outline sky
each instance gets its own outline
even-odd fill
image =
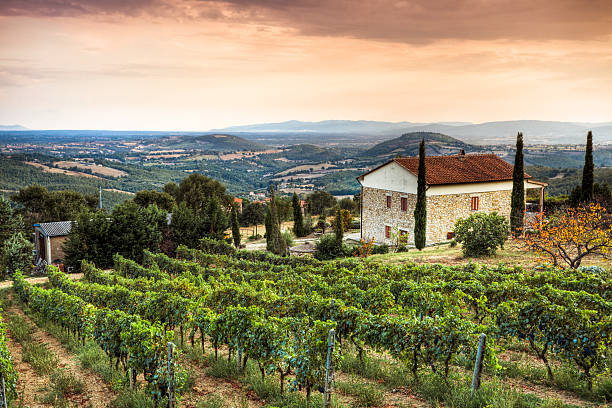
[[[612,0],[133,0],[0,0],[0,125],[18,124],[34,129],[204,130],[234,125],[292,120],[354,119],[421,122],[452,121],[477,122],[526,119],[596,122],[612,122]]]

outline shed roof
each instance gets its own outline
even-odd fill
[[[438,156],[430,156],[426,157],[426,184],[431,185],[459,184],[466,183],[501,181],[512,180],[513,176],[513,165],[500,158],[494,154],[458,154],[460,155]],[[419,157],[398,157],[360,176],[360,178],[390,163],[395,162],[408,171],[416,176],[418,175]],[[532,177],[525,173],[525,179]]]
[[[64,236],[68,235],[71,229],[72,223],[71,221],[62,221],[58,222],[52,222],[36,224],[34,226],[39,227],[44,231],[47,236],[51,237],[60,236]]]

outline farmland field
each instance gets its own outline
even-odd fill
[[[179,247],[176,259],[146,251],[142,265],[116,254],[113,271],[103,271],[84,261],[81,268],[83,279],[76,281],[52,267],[46,286],[34,286],[17,273],[11,291],[3,295],[5,321],[10,321],[8,347],[18,356],[28,347],[27,336],[19,336],[25,323],[33,337],[56,336],[65,346],[49,348],[76,383],[82,381],[80,392],[66,393],[65,400],[78,405],[87,400],[97,407],[100,399],[126,401],[137,396],[164,404],[168,388],[168,342],[177,345],[172,365],[179,406],[219,407],[290,406],[322,406],[321,388],[324,380],[330,328],[335,330],[335,346],[331,359],[335,370],[332,405],[363,407],[420,407],[440,405],[458,407],[576,407],[608,406],[612,398],[612,381],[610,377],[612,322],[612,280],[609,271],[596,267],[574,270],[468,265],[447,266],[427,264],[388,265],[355,259],[322,262],[309,258],[283,258],[260,252],[235,250],[221,243],[206,246],[206,251]],[[470,387],[479,334],[488,335],[481,389],[471,398]],[[41,388],[53,388],[55,372],[40,374]],[[21,379],[33,364],[19,361],[17,368]],[[81,364],[69,364],[71,352]],[[30,396],[30,404],[46,404]],[[31,386],[20,379],[16,388]]]

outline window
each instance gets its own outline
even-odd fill
[[[391,208],[391,203],[392,197],[389,195],[387,195],[386,198],[386,204],[387,208]]]
[[[471,210],[473,211],[477,211],[479,208],[479,197],[472,197],[471,200]]]
[[[391,236],[391,227],[389,226],[385,226],[385,238],[389,239]]]
[[[399,242],[402,244],[406,244],[408,241],[408,232],[405,230],[400,230]]]
[[[407,197],[401,197],[401,211],[406,212],[408,206]]]

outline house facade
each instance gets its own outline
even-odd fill
[[[467,155],[462,152],[458,155],[448,156],[431,156],[426,158],[426,186],[427,220],[426,243],[430,244],[442,242],[452,239],[455,222],[476,212],[497,213],[509,219],[511,198],[513,165],[492,154],[479,154]],[[361,187],[361,239],[373,239],[379,243],[395,243],[399,239],[411,245],[414,243],[414,210],[416,202],[418,163],[418,157],[412,158],[396,158],[358,177]],[[529,175],[525,173],[525,189],[537,188],[540,192],[540,209],[542,208],[543,190],[546,184],[533,181]]]
[[[48,264],[57,263],[63,263],[65,255],[62,247],[68,236],[72,225],[72,221],[63,221],[61,222],[53,222],[34,224],[35,245],[36,253],[36,265],[42,260]]]

